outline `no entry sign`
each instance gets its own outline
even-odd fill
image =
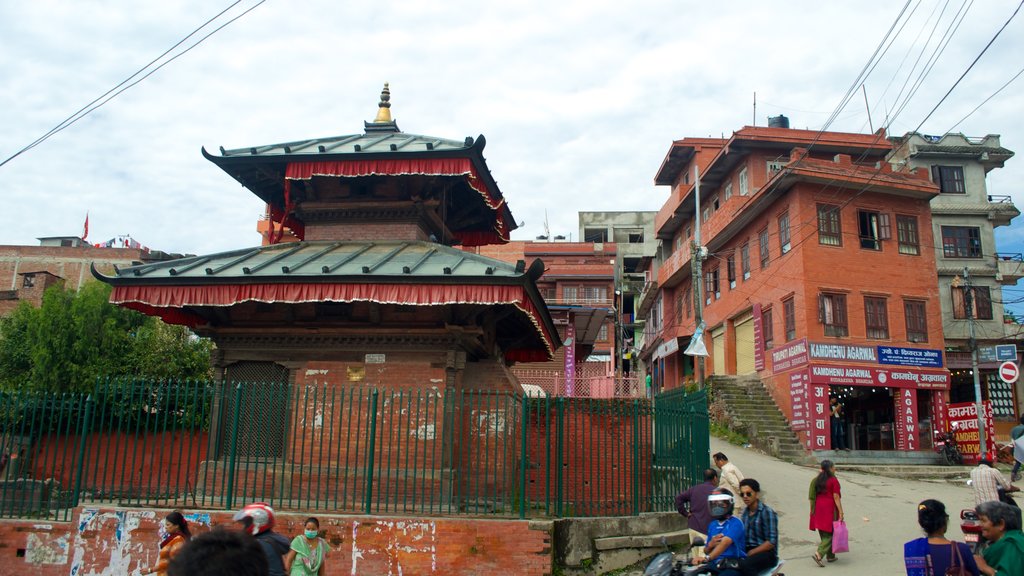
[[[1018,366],[1013,361],[1006,361],[1001,364],[999,368],[999,375],[1000,379],[1007,383],[1012,384],[1018,380],[1020,373]]]

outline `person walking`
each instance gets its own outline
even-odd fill
[[[1010,434],[1011,440],[1013,444],[1014,464],[1011,473],[1011,482],[1015,482],[1021,479],[1020,468],[1024,462],[1024,414],[1019,419],[1020,424],[1012,428]]]
[[[756,479],[746,478],[740,482],[741,497],[746,507],[741,519],[745,529],[746,558],[740,560],[739,573],[745,576],[755,576],[772,567],[778,562],[779,543],[778,538],[778,516],[772,508],[760,501],[760,484]]]
[[[327,542],[319,536],[320,525],[317,518],[311,517],[305,521],[303,534],[297,536],[292,540],[290,551],[284,556],[284,564],[286,572],[291,576],[323,576],[325,572],[325,559],[327,552]]]
[[[835,475],[835,466],[831,460],[823,460],[820,465],[820,472],[811,483],[809,491],[810,509],[810,522],[809,529],[818,532],[820,540],[820,544],[812,557],[819,567],[824,567],[823,559],[833,563],[837,558],[832,549],[833,529],[833,521],[844,521],[844,514],[841,499],[841,486]]]
[[[845,414],[844,407],[834,395],[830,400],[830,421],[832,448],[834,450],[846,450],[849,448],[846,441],[845,418]]]
[[[234,515],[233,520],[246,532],[253,535],[262,548],[267,562],[269,576],[287,576],[284,569],[283,556],[290,550],[290,544],[287,538],[273,531],[274,521],[274,511],[267,503],[259,502],[246,506]]]
[[[1021,513],[1019,509],[1005,503],[988,501],[976,506],[976,512],[979,517],[983,538],[990,543],[981,554],[975,557],[980,573],[986,576],[1024,576],[1024,534],[1021,530]]]
[[[159,555],[157,565],[140,572],[143,574],[155,574],[159,576],[165,576],[171,561],[191,538],[188,522],[180,512],[174,511],[167,515],[163,521],[163,527],[166,534],[162,539],[159,546]]]
[[[1011,485],[999,471],[993,467],[992,459],[981,459],[977,467],[970,471],[970,479],[973,489],[976,506],[984,502],[1001,500],[1000,490],[1009,493],[1020,490]]]
[[[907,576],[932,576],[945,575],[950,568],[959,567],[972,576],[979,576],[979,569],[970,548],[967,544],[948,540],[945,535],[948,528],[949,516],[943,503],[932,498],[921,502],[918,506],[918,523],[927,536],[907,542],[904,547],[904,558]]]
[[[736,495],[740,493],[740,488],[739,484],[744,478],[743,474],[734,464],[730,462],[727,456],[722,452],[718,452],[713,455],[714,464],[720,469],[719,480],[719,487],[729,490],[731,494]],[[743,508],[741,505],[736,508]]]
[[[677,511],[688,519],[688,525],[691,532],[691,541],[697,536],[706,540],[707,529],[711,519],[708,503],[708,497],[718,486],[718,473],[713,469],[709,468],[704,471],[704,482],[696,485],[676,496],[675,501]]]

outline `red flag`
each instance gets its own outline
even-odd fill
[[[87,213],[84,224],[84,229],[83,233],[82,238],[83,241],[87,239],[89,230],[89,222],[88,211]]]

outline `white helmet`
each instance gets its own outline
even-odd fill
[[[708,500],[709,511],[712,517],[716,519],[722,519],[732,514],[734,509],[734,499],[732,495],[728,490],[720,489],[709,495]]]
[[[247,527],[253,536],[271,529],[274,524],[274,510],[266,503],[262,502],[258,502],[246,506],[234,515],[233,520],[237,522],[244,522],[248,524],[247,519],[252,523]]]

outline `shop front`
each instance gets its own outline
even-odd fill
[[[788,385],[792,426],[809,450],[834,450],[831,422],[831,400],[835,399],[843,409],[840,422],[849,450],[886,451],[914,451],[932,448],[932,430],[946,428],[948,393],[951,379],[949,371],[942,367],[941,350],[811,342],[801,339],[771,351],[772,366],[777,385]]]

